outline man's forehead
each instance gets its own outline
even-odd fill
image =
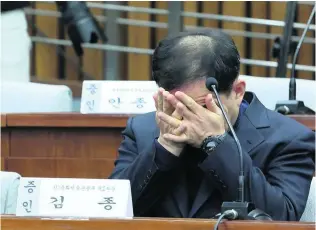
[[[205,84],[205,80],[200,80],[197,82],[198,81],[192,82],[187,84],[170,91],[170,93],[174,95],[177,91],[180,91],[184,93],[190,97],[197,103],[201,105],[204,105],[205,103],[205,97],[210,93],[212,93],[206,88]]]
[[[187,94],[188,93],[202,90],[205,91],[207,90],[205,84],[205,79],[199,79],[185,84],[170,91],[170,93],[174,94],[175,92],[179,91],[183,92]]]

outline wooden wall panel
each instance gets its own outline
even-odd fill
[[[223,7],[223,15],[236,16],[245,16],[246,11],[245,6],[246,8],[246,2],[241,2],[233,1],[235,2],[228,1],[224,1],[223,3],[222,1]],[[245,58],[246,52],[246,47],[245,38],[241,36],[232,36],[235,43],[239,51],[241,58]],[[227,29],[245,31],[245,25],[244,23],[234,22],[223,21],[222,27],[223,29]],[[240,74],[245,74],[245,67],[242,63],[240,70]]]
[[[218,1],[203,1],[202,4],[202,13],[217,14],[219,13],[219,5],[220,5]],[[218,20],[203,19],[202,22],[202,23],[204,27],[213,28],[218,28],[219,25]]]
[[[159,41],[165,37],[168,33],[168,29],[166,28],[156,28],[155,31],[155,45],[157,45]],[[155,8],[162,9],[168,9],[168,2],[166,1],[156,1],[155,4]],[[164,23],[168,23],[168,16],[166,15],[156,15],[156,22]]]
[[[67,80],[79,80],[82,76],[82,80],[85,77],[80,75],[84,72],[94,80],[99,80],[103,79],[103,69],[104,71],[103,62],[103,51],[95,49],[88,49],[84,48],[84,53],[83,57],[78,57],[75,52],[72,46],[66,47],[66,52],[67,58],[65,62],[66,66],[65,75]],[[99,15],[104,15],[104,10],[100,9],[90,8],[90,11],[94,16]],[[104,29],[104,23],[99,22],[100,26]],[[70,40],[69,39],[67,31],[66,32],[66,39]],[[99,41],[100,45],[102,43]]]
[[[184,1],[183,4],[183,10],[189,12],[197,12],[198,10],[198,5],[197,7],[198,2],[196,1]],[[198,19],[194,17],[183,17],[183,21],[184,25],[198,26],[197,25]]]
[[[65,57],[65,78],[68,80],[78,80],[80,75],[79,67],[81,66],[80,61],[81,63],[81,58],[77,56],[73,47],[74,46],[69,46],[65,47],[65,52],[64,52],[67,57]],[[67,31],[65,31],[65,38],[66,40],[70,40]],[[66,30],[66,28],[64,29]]]
[[[84,49],[84,54],[82,62],[83,62],[83,70],[92,77],[97,80],[103,80],[103,78],[104,68],[105,68],[103,59],[105,52],[100,50],[94,49]],[[100,9],[90,9],[91,13],[95,16],[100,15],[104,15],[104,10]],[[104,23],[99,22],[103,30],[104,32]],[[101,42],[98,43],[101,44]]]
[[[149,80],[151,75],[151,70],[150,72],[151,64],[151,56],[146,54],[142,54],[130,53],[127,58],[128,67],[127,65],[128,71],[128,80]],[[132,47],[141,48],[146,48],[146,49],[150,48],[150,38],[151,33],[150,28],[146,27],[136,26],[128,26],[128,46]],[[150,15],[145,13],[139,13],[129,12],[128,17],[129,19],[150,21]],[[129,6],[140,7],[150,7],[150,1],[129,1],[128,4]]]
[[[297,63],[305,65],[315,65],[314,57],[315,53],[315,45],[311,44],[303,43],[302,47],[301,48],[297,62]],[[306,24],[309,18],[311,11],[312,13],[313,6],[307,5],[300,5],[302,4],[298,5],[298,20],[296,21]],[[301,71],[297,71],[297,77],[305,79],[313,79],[314,75],[312,72]],[[306,36],[309,37],[313,37],[315,38],[314,32],[310,30],[309,29]],[[298,35],[301,36],[303,32],[302,28],[301,30],[298,30]]]
[[[275,20],[279,20],[284,21],[286,14],[286,2],[271,1],[270,3],[269,1],[270,7],[270,19]],[[283,33],[283,27],[271,26],[270,28],[270,32],[273,34],[280,34],[282,37]],[[269,74],[270,72],[270,77],[275,77],[276,73],[276,68],[268,68],[270,69]],[[270,44],[269,51],[272,52],[272,50],[273,40]],[[277,63],[277,59],[274,59],[271,54],[270,56],[270,60],[272,61],[276,61]],[[287,76],[289,76],[290,72],[288,70],[287,72]]]
[[[250,52],[251,58],[259,60],[268,60],[266,59],[267,55],[267,51],[269,54],[268,45],[268,41],[267,39],[255,38],[251,38],[250,40],[250,44],[246,44],[248,50],[250,48]],[[251,17],[255,18],[266,19],[267,19],[267,2],[259,1],[254,1],[250,3],[251,5]],[[266,67],[256,66],[251,66],[250,68],[250,72],[249,74],[253,76],[266,76],[267,78],[267,74]],[[250,28],[251,28],[251,32],[267,33],[267,26],[262,25],[258,25],[252,24]]]
[[[205,1],[201,2],[193,1],[182,2],[184,11],[227,15],[232,16],[247,16],[251,17],[284,21],[286,10],[286,2],[266,2],[262,1],[246,2],[229,1],[231,2]],[[167,35],[167,29],[154,29],[149,27],[137,26],[121,26],[121,35],[122,45],[147,49],[154,48],[158,41]],[[120,59],[120,65],[121,79],[138,80],[149,80],[151,75],[151,56],[144,54],[126,54],[122,53]],[[58,69],[56,46],[37,43],[35,47],[36,59],[36,74],[40,80],[55,79],[58,77]],[[278,61],[271,56],[273,40],[269,40],[257,38],[247,39],[241,36],[232,36],[235,42],[242,58],[251,58],[261,60]],[[247,26],[243,23],[204,19],[199,19],[192,17],[183,17],[183,24],[195,26],[203,26],[213,28],[219,28],[243,31],[250,28],[252,32],[279,34],[283,35],[283,27],[256,25]],[[85,55],[81,61],[81,65],[84,71],[93,78],[99,80],[103,79],[104,64],[103,57],[103,51],[85,49]],[[57,38],[58,34],[57,19],[53,17],[36,16],[36,25],[51,38]],[[162,22],[167,23],[168,19],[168,15],[152,15],[145,13],[126,12],[121,14],[121,17],[138,20]],[[241,74],[248,74],[258,76],[275,77],[276,68],[269,68],[257,66],[250,66],[247,69],[243,64],[241,67]],[[301,51],[298,62],[299,64],[310,65],[314,65],[314,59],[315,45],[304,44]],[[129,6],[151,8],[168,9],[168,1],[158,1],[153,3],[148,1],[130,1],[122,4]],[[65,75],[67,80],[79,80],[79,71],[77,66],[67,60],[65,66]],[[298,4],[298,21],[305,24],[311,11],[312,6]],[[56,10],[55,4],[41,3],[36,3],[36,8],[43,9]],[[72,47],[67,47],[66,50],[67,55],[77,62],[78,59]],[[297,74],[299,78],[313,79],[314,75],[311,73],[302,71]],[[91,9],[94,15],[102,15],[104,10],[98,9]],[[308,37],[314,37],[313,33],[309,32]],[[299,36],[303,31],[298,29]],[[288,71],[286,76],[290,76],[290,71]],[[154,36],[151,36],[153,31]]]
[[[48,44],[41,43],[37,43],[35,47],[33,47],[35,50],[35,63],[36,61],[35,74],[39,80],[56,79],[58,78],[57,59],[57,53],[56,46]],[[36,16],[35,21],[36,27],[40,30],[47,36],[50,38],[58,38],[58,33],[57,18],[55,17],[40,16]],[[52,10],[56,11],[57,9],[55,4],[39,2],[36,2],[35,6],[37,9]]]

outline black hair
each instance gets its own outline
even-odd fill
[[[152,76],[158,85],[169,91],[177,88],[196,80],[207,77],[215,77],[218,82],[218,92],[230,92],[234,81],[238,77],[240,68],[240,56],[234,42],[230,36],[218,30],[196,30],[194,31],[182,32],[176,35],[170,36],[160,41],[154,52],[152,62]]]

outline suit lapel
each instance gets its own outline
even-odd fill
[[[187,218],[189,213],[188,200],[188,192],[186,180],[184,171],[179,172],[179,176],[175,186],[171,195],[174,198],[175,204],[179,210],[183,218]]]
[[[202,206],[208,199],[211,195],[214,188],[211,184],[207,179],[205,176],[201,182],[200,186],[195,199],[194,201],[188,217],[191,218],[193,217]]]

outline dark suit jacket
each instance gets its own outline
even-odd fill
[[[119,156],[115,163],[115,168],[110,178],[117,179],[128,179],[131,183],[134,211],[135,216],[158,217],[212,218],[219,212],[222,201],[235,201],[237,197],[239,166],[239,157],[236,145],[230,134],[223,143],[218,146],[214,152],[196,165],[203,173],[196,197],[191,208],[188,204],[188,188],[185,173],[186,169],[181,162],[180,158],[166,162],[166,166],[157,162],[157,155],[160,154],[155,146],[155,140],[159,135],[159,130],[155,121],[155,113],[149,113],[128,119],[126,128],[123,132],[123,140],[119,148]],[[247,92],[244,99],[250,104],[240,119],[236,132],[240,140],[243,151],[245,182],[245,199],[254,203],[256,207],[270,214],[274,220],[290,220],[295,221],[300,219],[305,207],[314,170],[315,138],[315,133],[294,120],[267,109],[263,106],[253,93]],[[184,148],[187,155],[197,154],[190,148]]]

